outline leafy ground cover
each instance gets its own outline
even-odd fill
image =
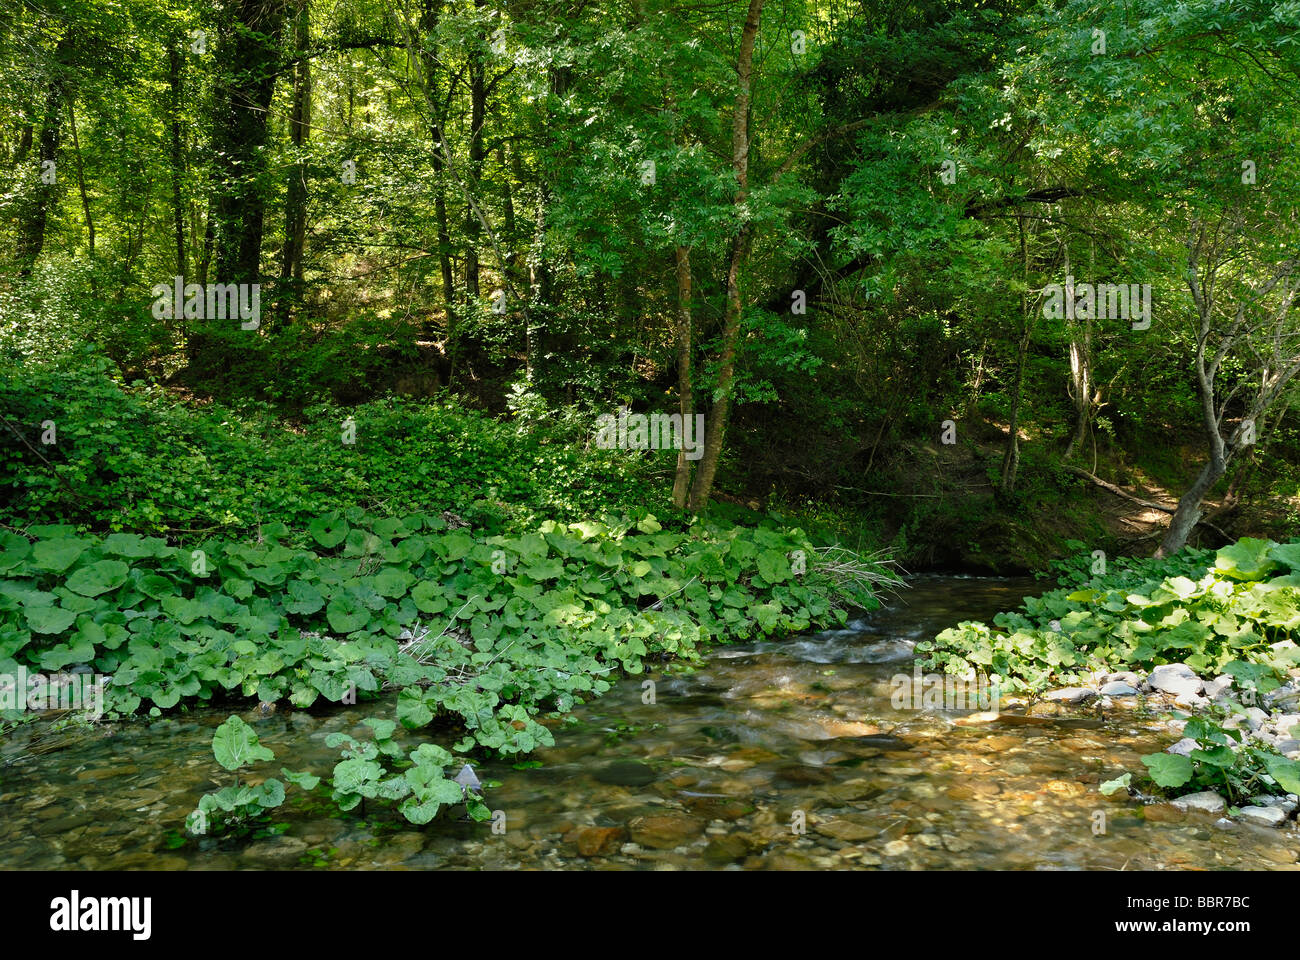
[[[1253,732],[1267,717],[1243,731],[1249,711],[1274,703],[1300,664],[1300,650],[1295,641],[1300,625],[1300,543],[1246,538],[1217,551],[1188,550],[1166,560],[1131,560],[1092,575],[1095,561],[1086,556],[1061,565],[1060,572],[1069,585],[1025,601],[1021,610],[998,614],[991,625],[966,621],[917,646],[924,667],[967,676],[982,672],[1005,690],[1038,693],[1050,687],[1093,684],[1098,676],[1128,670],[1150,670],[1163,664],[1183,664],[1201,676],[1223,678],[1218,696],[1188,698],[1197,715],[1180,714],[1189,748],[1184,754],[1154,754],[1143,758],[1153,783],[1176,794],[1213,789],[1235,800],[1246,795],[1300,793],[1300,763],[1281,755],[1273,743]],[[1109,783],[1112,790],[1129,784],[1129,777]],[[1295,729],[1281,729],[1280,737],[1295,736]]]
[[[554,741],[538,714],[561,713],[606,690],[619,675],[640,673],[649,658],[695,659],[701,644],[844,622],[849,607],[872,608],[869,569],[826,558],[799,529],[748,528],[698,522],[682,532],[664,530],[653,516],[619,522],[543,523],[525,534],[483,536],[430,513],[378,519],[356,509],[319,516],[297,533],[282,523],[263,524],[256,542],[210,539],[182,547],[138,534],[84,535],[68,524],[36,526],[0,535],[0,673],[77,667],[108,675],[106,710],[116,716],[241,697],[308,708],[320,701],[354,703],[397,688],[396,716],[371,720],[376,742],[347,742],[333,778],[334,797],[346,810],[364,798],[403,801],[402,813],[424,823],[452,793],[443,774],[453,753],[431,742],[404,757],[389,739],[398,722],[411,731],[431,726],[455,753],[523,754]],[[283,791],[234,787],[213,808],[236,819],[283,800]],[[256,759],[259,748],[244,735],[242,756]],[[392,772],[380,767],[381,756],[397,763]]]

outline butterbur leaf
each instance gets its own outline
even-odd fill
[[[757,565],[760,576],[769,583],[778,583],[789,579],[791,575],[791,568],[785,555],[775,550],[765,550],[758,555]]]
[[[32,563],[39,568],[56,573],[61,573],[72,565],[86,549],[87,543],[81,540],[69,538],[44,540],[35,544],[32,554]]]
[[[396,728],[397,723],[391,720],[371,717],[365,719],[361,722],[372,729],[376,740],[387,740],[391,738]]]
[[[319,785],[320,781],[319,777],[308,772],[297,772],[282,768],[281,770],[282,774],[288,782],[300,788],[308,791],[312,791]]]
[[[1132,773],[1126,773],[1117,778],[1104,782],[1099,785],[1099,791],[1102,795],[1109,796],[1121,789],[1127,789],[1131,783]]]
[[[1300,763],[1280,756],[1265,754],[1263,758],[1266,769],[1280,787],[1288,793],[1300,794]]]
[[[252,762],[273,760],[275,756],[271,750],[260,745],[258,738],[250,726],[237,716],[233,715],[220,726],[213,737],[213,753],[219,763],[227,770],[234,771]]]
[[[45,634],[58,634],[63,632],[71,626],[77,615],[73,611],[53,606],[28,606],[23,609],[30,628],[34,633]]]
[[[343,542],[348,535],[350,529],[347,523],[336,514],[331,514],[312,521],[308,526],[309,531],[314,539],[325,548],[332,548]]]
[[[1183,786],[1191,780],[1194,768],[1191,759],[1183,756],[1162,753],[1143,756],[1142,761],[1148,768],[1152,778],[1160,787],[1175,788]]]
[[[1276,545],[1271,541],[1246,537],[1233,544],[1218,550],[1216,556],[1215,572],[1237,580],[1259,580],[1278,565],[1269,557],[1270,552]]]

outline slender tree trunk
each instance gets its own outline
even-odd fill
[[[1020,309],[1022,317],[1022,331],[1017,350],[1016,376],[1013,389],[1007,446],[1002,467],[1000,489],[1001,495],[1008,496],[1013,493],[1017,478],[1019,462],[1018,432],[1023,389],[1024,372],[1031,330],[1029,301],[1027,289],[1022,289]],[[1018,219],[1024,281],[1027,287],[1028,277],[1028,251],[1023,218]]]
[[[62,70],[71,52],[72,40],[65,35],[55,47],[51,76],[47,83],[39,144],[34,195],[19,233],[16,253],[22,277],[29,277],[43,249],[49,212],[58,195],[58,181],[57,160],[61,138],[62,115],[65,92]]]
[[[306,56],[310,41],[310,0],[298,0],[294,26],[294,46],[298,59],[294,69],[292,103],[290,121],[290,140],[300,159],[290,168],[285,205],[285,243],[282,256],[281,279],[286,281],[292,278],[300,293],[303,276],[303,260],[307,215],[307,162],[301,154],[310,136],[311,110],[311,80],[310,61]]]
[[[168,51],[169,64],[170,154],[174,237],[176,249],[176,273],[185,278],[188,274],[188,261],[185,234],[185,212],[183,202],[182,182],[184,163],[180,116],[183,102],[182,76],[183,62],[180,37],[172,37]]]
[[[265,214],[265,191],[260,176],[266,164],[263,153],[267,132],[267,119],[275,83],[279,54],[279,38],[285,13],[283,0],[240,0],[235,7],[235,20],[218,52],[223,64],[218,82],[214,151],[220,176],[215,207],[215,237],[216,277],[219,282],[257,282],[260,271],[260,256]]]
[[[474,196],[478,196],[484,162],[483,131],[486,115],[486,66],[483,46],[486,40],[485,32],[476,39],[468,54],[468,65],[470,96],[470,126],[469,139],[468,190]],[[467,298],[472,301],[480,297],[480,261],[478,247],[481,234],[481,224],[471,204],[467,204],[465,226],[467,240],[466,251],[465,286]],[[481,10],[487,0],[474,0],[475,10]]]
[[[676,335],[679,406],[683,427],[683,437],[693,417],[693,393],[691,363],[692,351],[692,280],[689,247],[677,246],[674,251],[678,294]],[[675,505],[680,509],[685,507],[691,476],[691,461],[686,458],[685,445],[678,453],[672,497]]]
[[[72,137],[77,169],[78,185],[88,237],[88,256],[93,269],[96,259],[96,232],[87,192],[83,165],[75,114],[75,104],[68,102],[69,129]],[[90,279],[92,294],[98,295],[96,274],[92,268]]]
[[[435,42],[442,6],[442,0],[424,0],[419,25],[423,38],[421,49],[421,62],[426,101],[430,112],[430,134],[433,145],[432,166],[434,174],[432,186],[435,211],[435,222],[444,309],[444,336],[445,350],[451,372],[454,376],[455,286],[445,189],[445,153],[451,152],[444,142],[445,120],[444,102],[439,95],[440,56],[442,51]]]
[[[1227,463],[1212,460],[1204,465],[1196,479],[1180,499],[1157,553],[1156,557],[1167,557],[1182,549],[1202,516],[1202,502],[1226,470]]]
[[[743,220],[732,246],[727,275],[723,336],[715,398],[708,417],[702,457],[698,463],[688,502],[688,509],[694,513],[703,510],[709,501],[723,445],[731,395],[734,384],[736,351],[743,308],[740,287],[742,269],[747,262],[752,240],[749,220]],[[748,170],[750,149],[749,114],[754,45],[759,27],[764,0],[750,0],[747,16],[741,34],[737,65],[738,88],[732,121],[732,164],[738,182],[733,206],[741,213],[748,195]]]

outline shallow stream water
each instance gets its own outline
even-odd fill
[[[419,829],[381,808],[345,815],[295,789],[272,819],[279,833],[239,840],[183,837],[184,818],[203,793],[233,782],[210,754],[211,733],[230,711],[206,709],[167,719],[55,735],[29,724],[0,746],[0,866],[12,869],[1094,869],[1300,869],[1300,834],[1233,823],[1097,792],[1099,782],[1142,767],[1139,758],[1177,740],[1159,715],[1074,710],[1060,716],[1013,716],[965,725],[961,712],[891,706],[891,677],[911,672],[911,645],[965,619],[986,619],[1045,587],[1031,580],[923,576],[853,628],[785,640],[715,648],[698,670],[655,678],[654,703],[646,703],[641,678],[622,680],[611,692],[552,725],[556,744],[529,757],[541,765],[520,769],[505,761],[483,764],[478,777],[499,782],[485,797],[499,825],[442,817]],[[339,756],[323,742],[335,730],[365,735],[357,725],[364,716],[392,716],[388,701],[351,707],[244,715],[278,759],[260,773],[277,777],[279,766],[325,775]]]

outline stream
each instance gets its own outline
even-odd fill
[[[1142,772],[1140,757],[1178,740],[1159,715],[1074,709],[1059,716],[1002,716],[990,722],[956,723],[963,713],[891,706],[891,677],[911,673],[911,645],[965,619],[984,619],[1048,588],[1039,580],[918,575],[883,608],[846,628],[774,642],[715,647],[695,671],[647,674],[655,681],[653,702],[634,677],[551,725],[556,743],[529,756],[535,766],[495,760],[475,768],[481,781],[500,781],[484,798],[499,822],[475,823],[445,815],[419,829],[378,805],[346,815],[295,788],[269,820],[283,832],[240,839],[183,837],[183,820],[202,794],[233,781],[214,761],[209,741],[230,710],[207,707],[169,718],[56,734],[39,721],[16,730],[0,749],[0,864],[9,869],[1086,869],[1297,869],[1300,834],[1214,819],[1097,792],[1097,784],[1127,771]],[[277,759],[257,772],[276,777],[280,766],[326,775],[340,756],[323,742],[334,731],[363,736],[365,716],[391,716],[392,698],[353,707],[242,713]]]

